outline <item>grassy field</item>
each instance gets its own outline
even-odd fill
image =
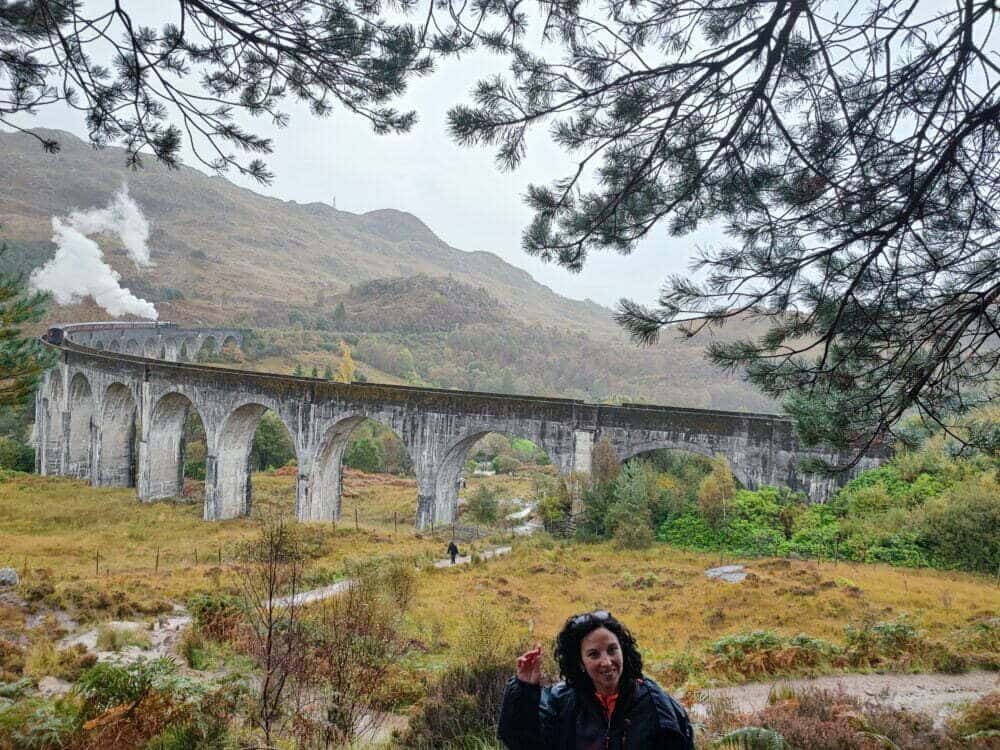
[[[939,648],[997,659],[996,619],[1000,610],[1000,587],[995,579],[964,574],[869,565],[774,559],[734,560],[657,545],[643,552],[619,551],[611,545],[558,542],[544,536],[516,541],[510,557],[453,569],[422,570],[409,619],[415,637],[427,646],[412,658],[415,669],[435,671],[461,657],[459,648],[477,611],[499,614],[507,638],[526,644],[536,640],[547,644],[569,614],[603,607],[622,617],[637,635],[651,673],[667,683],[739,680],[742,676],[691,662],[695,654],[710,656],[710,645],[722,638],[764,629],[785,638],[803,634],[843,647],[848,626],[859,629],[879,623],[904,623],[920,635],[919,648],[910,643],[913,668],[927,669]],[[17,475],[0,486],[0,563],[28,571],[23,589],[50,604],[59,604],[95,619],[156,613],[197,592],[226,588],[228,566],[240,542],[257,532],[257,518],[208,523],[201,521],[201,503],[138,503],[132,490],[94,489],[74,480]],[[418,564],[442,557],[445,540],[411,530],[416,493],[413,480],[349,472],[345,479],[344,520],[339,525],[307,524],[303,529],[310,555],[309,583],[319,585],[336,579],[353,562],[376,556],[403,555]],[[279,473],[254,475],[255,517],[291,512],[294,478]],[[721,562],[745,562],[753,575],[736,585],[706,579],[704,570]],[[530,495],[530,478],[485,478],[472,481],[503,485],[510,494]],[[971,644],[970,637],[984,623],[994,623],[987,639]],[[807,671],[830,671],[836,658],[814,662]],[[907,667],[907,653],[900,653],[892,665]],[[352,510],[357,507],[362,524],[355,530]],[[393,532],[393,512],[399,521],[399,532]]]
[[[675,662],[683,655],[704,653],[709,644],[727,636],[763,630],[790,637],[802,634],[843,645],[847,626],[892,622],[909,623],[919,632],[923,643],[936,642],[962,650],[961,642],[983,622],[994,622],[1000,612],[1000,588],[994,580],[958,573],[903,569],[880,565],[856,565],[768,559],[754,560],[724,559],[724,563],[745,562],[752,576],[739,585],[707,579],[704,570],[723,561],[716,557],[657,546],[643,552],[621,552],[608,543],[590,545],[547,543],[540,538],[517,546],[510,557],[472,568],[436,571],[423,577],[415,616],[418,621],[437,622],[447,641],[462,627],[460,615],[478,602],[503,610],[525,639],[549,643],[569,614],[604,608],[623,618],[637,637],[651,672],[670,684],[678,682]],[[826,671],[830,664],[816,664],[816,672]]]

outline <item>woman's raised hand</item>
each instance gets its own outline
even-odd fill
[[[535,685],[540,684],[541,678],[541,657],[542,651],[541,646],[536,644],[535,648],[524,653],[517,660],[517,678],[522,682]]]

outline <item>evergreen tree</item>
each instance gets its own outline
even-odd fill
[[[375,473],[380,471],[382,466],[382,456],[378,445],[372,438],[360,438],[350,442],[344,456],[343,462],[348,466],[369,473]]]
[[[41,375],[54,361],[54,356],[37,337],[24,335],[22,325],[39,321],[44,313],[48,299],[47,295],[26,290],[22,277],[0,273],[0,406],[21,406],[31,398]],[[6,251],[6,247],[1,247],[0,254]]]
[[[304,377],[304,369],[301,363],[297,362],[293,371],[293,375],[297,377]]]
[[[677,320],[688,336],[732,318],[758,318],[769,327],[766,335],[739,341],[714,340],[708,347],[711,360],[723,369],[742,369],[762,392],[785,400],[806,441],[854,449],[856,460],[911,410],[932,423],[953,424],[953,415],[998,397],[1000,315],[1000,139],[1000,95],[995,58],[1000,31],[994,2],[972,2],[932,8],[900,0],[838,6],[836,12],[799,0],[753,0],[732,4],[638,0],[629,4],[547,3],[544,24],[551,43],[538,55],[524,48],[515,37],[490,38],[512,57],[511,76],[480,81],[473,106],[460,105],[449,112],[450,129],[459,143],[495,145],[499,163],[513,169],[523,160],[532,127],[550,128],[559,144],[576,156],[574,173],[526,192],[534,217],[522,236],[526,251],[577,271],[596,250],[628,254],[659,225],[679,236],[711,221],[725,228],[730,241],[703,253],[697,264],[705,273],[673,276],[652,309],[623,299],[618,318],[638,341],[648,343]],[[989,450],[988,430],[972,429],[958,437]],[[493,10],[514,16],[519,3],[503,0]]]
[[[323,377],[326,380],[331,380],[335,377],[331,366],[329,363],[325,367]]]
[[[346,311],[343,302],[338,302],[335,308],[333,315],[333,319],[338,322],[343,321],[346,317]]]
[[[316,378],[318,377],[318,366],[314,365],[311,369],[311,377]]]
[[[649,490],[651,485],[649,467],[645,462],[632,460],[626,463],[614,482],[612,492],[612,502],[609,508],[607,526],[619,546],[623,548],[638,549],[650,546],[653,540],[652,521]]]
[[[410,78],[431,71],[431,52],[459,51],[471,42],[470,34],[457,28],[452,13],[421,10],[418,25],[399,21],[399,11],[415,10],[413,3],[392,7],[369,3],[344,4],[338,0],[291,0],[275,4],[240,0],[191,0],[154,4],[155,16],[125,0],[110,8],[86,3],[27,0],[0,3],[0,81],[0,122],[17,129],[8,115],[31,115],[44,106],[65,102],[84,114],[92,143],[96,146],[118,143],[126,147],[130,166],[140,165],[144,153],[177,168],[182,143],[189,142],[193,156],[211,169],[221,171],[232,168],[259,181],[270,182],[271,174],[258,155],[271,153],[271,140],[252,133],[239,124],[241,114],[265,118],[282,126],[290,120],[282,105],[288,95],[307,104],[312,115],[327,116],[337,104],[369,121],[376,133],[406,132],[416,120],[415,113],[398,111],[387,104],[403,93]],[[58,151],[59,142],[34,134],[48,151]],[[138,12],[159,27],[141,25]]]

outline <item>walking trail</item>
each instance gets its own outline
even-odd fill
[[[740,712],[749,713],[762,709],[767,705],[770,692],[777,685],[797,690],[805,688],[840,691],[862,699],[877,699],[884,705],[921,713],[933,717],[936,723],[940,723],[962,704],[975,700],[1000,689],[1000,672],[976,671],[963,674],[857,674],[745,684],[740,686],[704,690],[700,694],[701,701],[693,706],[692,713],[696,718],[704,718],[710,705],[718,701],[724,701]]]
[[[126,664],[142,659],[155,658],[172,654],[182,632],[191,622],[191,615],[182,607],[176,604],[174,612],[171,616],[156,621],[152,630],[148,630],[145,622],[129,621],[116,621],[105,623],[104,627],[114,630],[143,631],[149,636],[150,644],[149,648],[130,646],[116,652],[97,650],[98,629],[91,629],[63,639],[58,644],[60,648],[68,648],[79,644],[96,654],[98,660]],[[314,603],[339,595],[353,583],[355,579],[347,579],[331,585],[294,594],[294,603],[299,606]],[[478,553],[478,559],[484,561],[511,553],[511,546],[500,546]],[[440,569],[453,566],[450,559],[435,560],[434,567]],[[459,556],[454,565],[467,565],[473,561],[473,556]],[[277,599],[278,606],[287,606],[292,603],[292,596]]]

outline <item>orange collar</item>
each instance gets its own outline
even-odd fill
[[[617,693],[610,695],[604,695],[598,692],[595,695],[598,701],[602,706],[608,719],[613,715],[615,707],[619,694]]]

